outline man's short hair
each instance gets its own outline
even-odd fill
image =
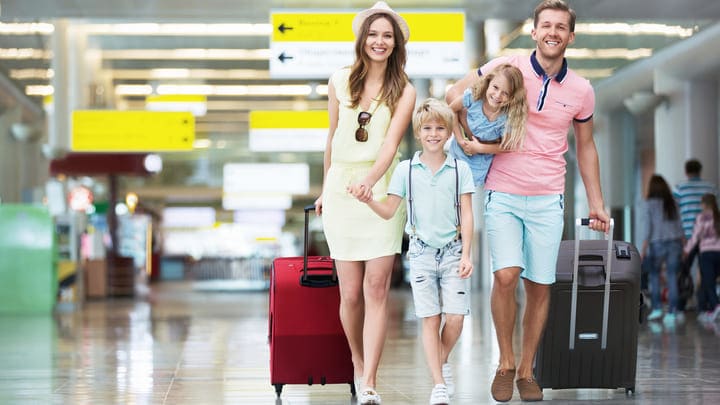
[[[565,1],[561,0],[542,0],[537,6],[534,11],[534,26],[536,29],[538,24],[539,18],[539,14],[543,11],[549,9],[554,10],[558,10],[567,12],[570,16],[569,26],[570,32],[574,32],[576,19],[576,13]]]
[[[702,165],[697,159],[691,159],[685,162],[685,171],[687,175],[701,175]]]

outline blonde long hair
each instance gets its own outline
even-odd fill
[[[383,13],[377,13],[366,18],[361,27],[360,33],[355,42],[355,61],[351,68],[349,82],[351,107],[355,108],[359,105],[370,64],[370,59],[364,51],[364,46],[367,39],[371,23],[380,18],[384,18],[390,22],[393,28],[393,33],[395,44],[393,51],[388,59],[383,85],[378,101],[383,102],[389,107],[391,114],[395,111],[400,98],[409,80],[405,70],[407,53],[403,34],[398,24],[390,15]]]
[[[521,148],[525,137],[525,128],[528,112],[528,107],[522,72],[516,67],[509,64],[501,64],[488,73],[482,75],[481,79],[471,88],[473,100],[486,100],[486,95],[489,84],[497,75],[503,75],[510,85],[509,98],[508,102],[501,107],[501,112],[507,114],[507,119],[505,129],[505,133],[502,138],[500,148],[504,150],[517,150]]]

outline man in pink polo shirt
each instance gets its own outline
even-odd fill
[[[542,401],[543,394],[533,375],[533,362],[548,313],[550,286],[555,280],[557,254],[563,229],[564,194],[566,166],[564,155],[568,148],[567,137],[570,127],[574,128],[578,165],[586,189],[592,230],[608,232],[610,218],[604,208],[599,176],[599,162],[593,136],[594,91],[589,82],[569,69],[564,55],[567,46],[574,41],[575,12],[562,0],[544,0],[536,8],[531,36],[537,45],[532,55],[500,57],[469,73],[449,90],[446,99],[453,100],[482,75],[502,63],[511,63],[523,72],[529,107],[524,145],[520,151],[500,152],[494,158],[485,183],[485,221],[494,277],[491,299],[491,307],[500,353],[499,365],[491,388],[493,398],[501,403],[512,399],[514,380],[523,401]],[[526,295],[525,312],[523,317],[522,350],[517,368],[512,345],[512,339],[516,316],[515,292],[520,278],[523,279]]]

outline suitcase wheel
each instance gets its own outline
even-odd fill
[[[625,389],[625,392],[626,396],[634,396],[635,391],[635,387],[629,387]]]
[[[283,384],[274,384],[275,390],[278,399],[279,397],[280,399],[281,391],[282,393]]]
[[[351,394],[353,397],[356,396],[356,387],[354,382],[350,382],[349,384],[350,386],[350,390]]]

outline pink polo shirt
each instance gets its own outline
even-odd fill
[[[558,74],[553,78],[547,78],[544,71],[537,61],[534,52],[530,57],[521,55],[496,58],[481,67],[479,73],[490,71],[499,64],[508,63],[517,67],[522,71],[527,94],[529,110],[523,149],[515,152],[499,153],[495,155],[486,180],[485,189],[527,196],[537,195],[560,194],[564,192],[566,165],[564,154],[568,149],[568,133],[573,121],[584,122],[592,118],[595,102],[594,90],[588,81],[567,68],[566,60]]]

